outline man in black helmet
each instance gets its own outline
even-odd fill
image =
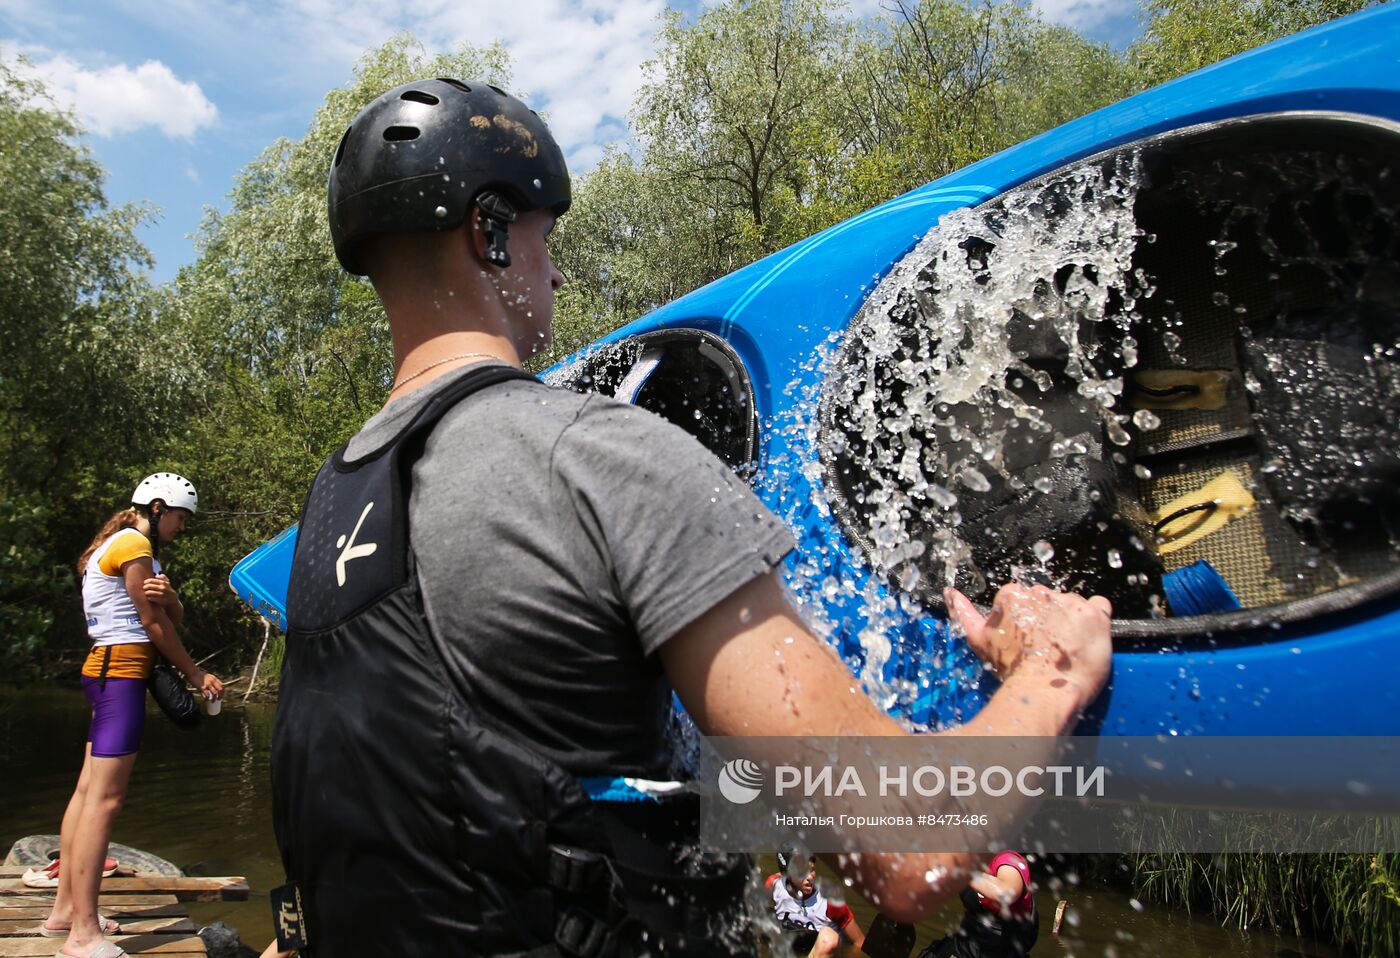
[[[794,540],[740,480],[683,431],[648,413],[603,397],[551,390],[519,371],[524,360],[548,343],[553,293],[564,280],[550,260],[546,237],[571,200],[563,157],[544,124],[523,103],[484,83],[429,79],[389,90],[354,119],[334,157],[329,187],[331,233],[343,266],[372,280],[392,325],[396,373],[388,403],[320,471],[304,508],[288,600],[288,638],[273,749],[275,821],[290,884],[275,898],[285,946],[303,930],[313,958],[403,953],[584,955],[737,953],[748,945],[733,908],[750,878],[742,866],[691,848],[696,813],[689,797],[657,799],[672,771],[666,731],[673,686],[701,729],[711,734],[900,734],[786,604],[773,571]],[[979,733],[1062,733],[1103,684],[1109,657],[1107,603],[1012,587],[990,627],[960,596],[952,599],[974,645],[1003,674],[1004,686],[973,723]],[[970,870],[971,856],[867,856],[849,872],[895,918],[919,917],[966,882],[925,877]],[[589,798],[625,778],[641,800],[618,805]]]

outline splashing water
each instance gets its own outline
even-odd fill
[[[1046,495],[1056,488],[1047,476],[1023,483],[1005,469],[1006,442],[1030,433],[1054,445],[1058,456],[1084,455],[1094,442],[1087,434],[1059,432],[1040,401],[1066,377],[1110,431],[1126,432],[1110,407],[1123,391],[1122,370],[1135,364],[1134,342],[1127,336],[1137,299],[1153,291],[1130,264],[1140,235],[1132,213],[1139,175],[1136,156],[1122,153],[1108,162],[1080,167],[1014,191],[987,208],[956,210],[943,218],[876,288],[847,332],[834,334],[802,364],[787,391],[797,402],[764,429],[777,431],[779,453],[759,480],[760,490],[802,540],[787,579],[794,601],[816,632],[837,646],[866,689],[883,708],[937,725],[980,704],[980,664],[920,597],[935,595],[960,572],[975,582],[981,576],[962,530],[961,500],[1010,482],[1020,495]],[[829,519],[835,512],[866,548],[852,552]],[[843,500],[841,474],[856,474],[868,480]],[[931,438],[940,432],[958,445],[954,455]],[[952,409],[971,406],[979,416],[953,418]]]
[[[990,492],[997,483],[1026,495],[1051,492],[1055,483],[1046,476],[1027,483],[1005,468],[1009,443],[1024,435],[1049,438],[1053,457],[1085,453],[1087,439],[1078,432],[1064,435],[1046,412],[1043,398],[1065,379],[1099,416],[1112,443],[1126,446],[1131,436],[1112,406],[1123,391],[1123,370],[1137,362],[1130,331],[1138,298],[1151,293],[1146,277],[1131,267],[1140,232],[1132,215],[1139,177],[1137,156],[1125,153],[1108,162],[1087,164],[1020,188],[989,207],[958,210],[944,217],[876,290],[849,331],[823,401],[832,425],[821,438],[824,457],[840,460],[862,478],[852,497],[857,530],[878,573],[896,579],[914,559],[938,586],[956,584],[958,571],[979,574],[960,528],[959,494]]]

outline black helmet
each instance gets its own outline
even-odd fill
[[[381,233],[447,230],[462,225],[472,205],[484,191],[495,192],[519,212],[547,207],[560,216],[571,202],[570,181],[563,155],[541,118],[522,102],[488,83],[443,78],[411,82],[390,90],[365,107],[350,124],[336,152],[329,175],[328,200],[330,229],[336,255],[346,270],[360,276],[366,272],[356,253],[358,243]]]

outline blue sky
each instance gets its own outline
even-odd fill
[[[410,31],[431,51],[502,41],[513,57],[515,89],[550,115],[551,125],[575,173],[592,167],[607,144],[626,138],[625,118],[653,50],[653,35],[666,1],[572,2],[565,0],[412,0],[0,0],[0,58],[11,64],[20,54],[47,83],[59,103],[75,110],[87,130],[87,144],[109,174],[105,192],[113,203],[148,202],[161,210],[141,236],[157,260],[152,278],[163,282],[196,256],[191,238],[206,207],[224,208],[235,175],[277,137],[299,138],[329,89],[347,83],[358,56],[400,31]],[[1137,0],[1035,0],[1044,17],[1120,47],[1138,33]],[[854,0],[855,10],[878,10],[879,0]],[[697,0],[687,0],[679,6],[693,10]]]

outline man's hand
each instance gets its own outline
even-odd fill
[[[165,608],[170,609],[181,605],[177,592],[166,575],[162,574],[144,579],[143,591],[148,601]]]
[[[944,593],[954,622],[964,630],[969,644],[1003,682],[1014,676],[1038,679],[1057,687],[1064,685],[1076,690],[1079,711],[1087,708],[1102,689],[1110,673],[1112,652],[1110,627],[1111,605],[1108,599],[1097,595],[1087,599],[1068,593],[1055,592],[1042,585],[1030,587],[1012,584],[1000,588],[990,613],[985,618],[963,594],[951,588]]]

